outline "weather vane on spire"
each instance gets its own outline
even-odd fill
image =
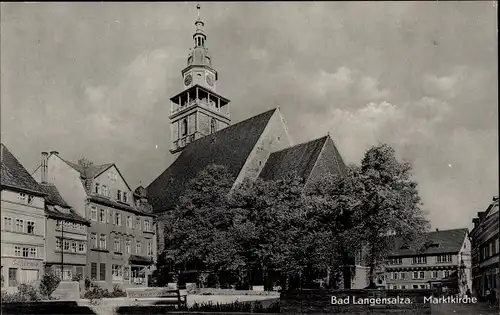
[[[198,3],[196,7],[197,8],[198,20],[200,19],[200,11],[201,7],[199,3]]]

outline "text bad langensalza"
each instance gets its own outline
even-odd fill
[[[410,304],[414,303],[412,299],[408,297],[403,297],[397,296],[393,297],[373,298],[375,297],[368,298],[352,296],[331,296],[331,305],[345,305],[349,304],[368,305],[379,305]],[[477,303],[477,297],[459,297],[451,296],[441,297],[427,296],[423,298],[423,303],[438,304],[472,304]]]

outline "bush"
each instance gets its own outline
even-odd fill
[[[126,292],[122,290],[122,288],[118,285],[114,285],[113,287],[113,291],[111,292],[109,297],[125,297],[127,296]]]
[[[42,299],[41,295],[37,288],[31,285],[24,284],[20,284],[17,288],[17,292],[11,294],[6,292],[7,291],[2,291],[1,300],[2,298],[2,303],[22,302],[26,302],[39,301]]]
[[[56,290],[59,285],[61,281],[61,279],[53,273],[52,272],[48,272],[43,275],[43,276],[40,282],[39,288],[41,295],[45,298],[50,299],[51,294]]]
[[[84,277],[80,274],[76,274],[78,275],[74,275],[72,278],[72,281],[76,281],[78,282],[82,280],[83,278]]]

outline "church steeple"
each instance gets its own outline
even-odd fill
[[[173,153],[181,151],[186,145],[195,140],[209,134],[216,132],[230,124],[229,107],[229,100],[216,93],[216,83],[218,79],[218,73],[212,66],[212,61],[207,49],[205,46],[207,37],[204,31],[204,23],[200,17],[200,5],[197,4],[198,17],[194,24],[196,28],[193,36],[194,42],[194,47],[190,49],[187,62],[187,66],[181,72],[184,85],[184,90],[175,96],[171,98],[171,113],[170,117],[173,147],[170,151]]]

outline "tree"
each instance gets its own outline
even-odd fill
[[[39,289],[42,296],[46,298],[50,298],[51,294],[56,290],[59,285],[61,280],[58,276],[51,272],[48,272],[43,275],[39,285]]]
[[[237,270],[243,265],[238,255],[238,248],[236,243],[232,241],[230,230],[232,223],[231,213],[227,207],[227,196],[234,182],[235,181],[224,166],[211,165],[200,172],[196,178],[189,182],[187,189],[180,198],[179,206],[172,213],[172,221],[168,223],[166,228],[167,244],[170,244],[167,254],[173,259],[175,265],[180,266],[189,265],[207,269],[219,277],[221,272]]]
[[[412,168],[410,163],[398,161],[392,148],[388,145],[384,144],[370,148],[366,153],[359,169],[353,172],[353,180],[361,185],[361,189],[355,202],[360,205],[353,214],[354,229],[357,229],[368,249],[369,277],[371,288],[375,285],[374,280],[376,268],[382,263],[394,248],[395,239],[399,238],[410,248],[419,249],[422,245],[423,237],[429,228],[429,223],[420,207],[421,203],[417,188],[417,184],[412,178]]]

